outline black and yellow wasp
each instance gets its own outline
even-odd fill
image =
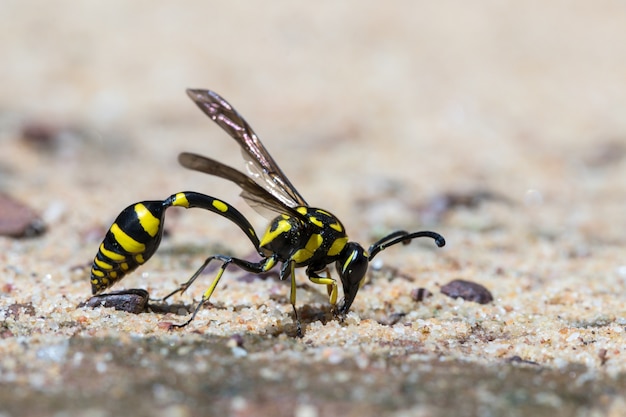
[[[369,262],[380,252],[390,246],[420,237],[431,237],[440,248],[446,244],[442,235],[428,231],[410,233],[403,231],[394,232],[372,244],[367,251],[358,243],[349,241],[344,227],[338,219],[326,210],[310,207],[284,174],[248,124],[230,104],[219,95],[209,90],[190,89],[186,92],[202,111],[237,141],[246,160],[247,175],[218,161],[192,153],[181,153],[178,160],[184,167],[226,179],[235,183],[243,190],[241,195],[252,207],[268,209],[278,215],[271,222],[260,240],[248,220],[231,205],[219,199],[195,192],[179,192],[162,201],[145,201],[133,204],[122,211],[108,231],[94,260],[91,272],[92,293],[97,294],[103,292],[146,261],[155,253],[163,233],[164,214],[168,207],[200,208],[211,211],[232,221],[244,232],[262,258],[257,263],[230,256],[216,255],[207,258],[190,279],[164,298],[163,301],[177,293],[183,293],[213,260],[221,262],[221,267],[188,320],[177,326],[182,327],[190,323],[205,302],[209,300],[228,265],[233,264],[244,270],[254,273],[263,273],[280,264],[280,279],[291,279],[290,299],[300,335],[300,325],[295,307],[296,297],[295,268],[306,267],[306,275],[313,283],[326,285],[330,303],[338,314],[344,315],[348,312],[365,277]],[[337,307],[338,287],[336,281],[331,277],[328,265],[334,262],[343,287],[343,300]]]

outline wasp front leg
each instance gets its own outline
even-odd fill
[[[302,338],[303,336],[301,323],[297,312],[296,305],[296,286],[295,261],[291,260],[283,263],[279,275],[281,280],[285,280],[286,278],[290,278],[290,303],[292,307],[294,315],[294,321],[296,325],[296,333],[299,338]]]
[[[336,281],[330,277],[330,272],[327,267],[322,271],[326,273],[326,277],[321,276],[316,272],[308,267],[306,272],[308,277],[310,281],[316,284],[322,285],[326,285],[327,291],[329,298],[329,302],[334,309],[337,302],[338,292],[338,287]]]

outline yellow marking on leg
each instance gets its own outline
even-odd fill
[[[118,226],[115,222],[111,227],[110,231],[114,235],[115,239],[122,247],[126,251],[130,253],[141,253],[145,251],[145,245],[137,241],[131,237]]]
[[[187,208],[189,208],[189,203],[185,194],[185,193],[180,192],[182,193],[177,193],[173,202],[172,201],[172,206],[177,206]]]
[[[332,285],[336,284],[335,280],[329,277],[309,277],[310,281],[316,284],[323,285]]]
[[[329,301],[331,305],[336,305],[338,291],[336,281],[328,276],[326,277],[309,277],[309,280],[315,284],[326,285],[329,295]]]
[[[109,250],[105,248],[103,243],[99,246],[99,250],[102,254],[105,257],[113,261],[122,261],[126,258],[125,256]]]
[[[261,248],[262,247],[268,244],[281,234],[289,231],[292,227],[290,223],[286,220],[283,219],[274,224],[276,224],[276,228],[272,230],[273,223],[269,226],[264,235],[260,243]]]
[[[215,289],[225,270],[225,266],[222,266],[219,271],[217,275],[210,286],[204,293],[202,297],[203,302],[209,301],[209,300],[213,293]]]
[[[144,204],[139,203],[134,206],[135,212],[141,225],[145,232],[149,234],[152,237],[156,236],[159,231],[160,227],[160,220],[156,217],[148,210]]]
[[[306,261],[312,257],[317,249],[322,245],[323,241],[323,237],[319,234],[313,234],[308,241],[303,249],[300,249],[293,254],[292,259],[298,263],[302,263]]]
[[[212,203],[213,206],[218,210],[223,213],[226,213],[228,210],[228,205],[223,202],[219,200],[215,199]]]
[[[267,258],[262,268],[262,272],[266,272],[273,268],[275,266],[276,262],[277,261],[273,258]]]
[[[296,296],[296,287],[295,268],[295,264],[292,260],[290,263],[291,271],[291,281],[290,298],[290,302],[294,308],[294,312],[295,310]]]
[[[333,279],[333,283],[332,285],[328,285],[326,286],[330,304],[334,306],[336,304],[338,293],[338,286],[337,286],[335,281]],[[324,271],[325,271],[327,279],[328,278],[330,278],[330,271],[328,267],[326,267]]]
[[[329,293],[329,303],[334,306],[337,303],[338,291],[336,283],[332,285],[327,286],[327,289]]]
[[[348,241],[348,237],[341,237],[343,238],[339,238],[335,239],[327,253],[327,255],[331,257],[340,254],[346,245]]]

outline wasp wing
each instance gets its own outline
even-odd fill
[[[304,199],[290,182],[266,149],[252,129],[239,113],[224,99],[212,90],[188,89],[187,93],[200,109],[232,137],[241,146],[243,155],[247,163],[247,170],[251,178],[287,207],[309,206]]]
[[[242,189],[242,197],[254,208],[261,207],[267,209],[279,214],[287,214],[305,220],[307,219],[292,207],[286,205],[274,195],[258,184],[254,180],[243,173],[233,168],[215,160],[197,154],[184,152],[179,155],[178,159],[180,164],[186,168],[222,178],[235,183]]]

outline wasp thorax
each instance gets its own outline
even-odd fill
[[[290,258],[294,247],[299,247],[302,245],[303,225],[302,221],[294,217],[286,215],[282,215],[275,218],[269,225],[260,242],[260,248],[265,254],[269,255],[273,254],[277,255],[278,259],[283,262]]]

